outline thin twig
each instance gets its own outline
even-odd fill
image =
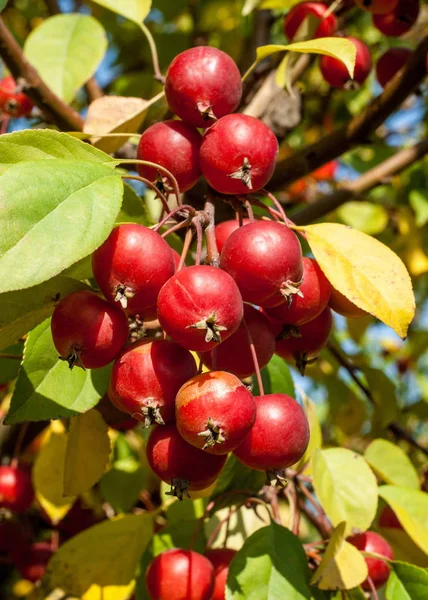
[[[204,207],[204,212],[207,218],[208,222],[205,228],[205,235],[207,248],[206,257],[206,263],[215,267],[219,267],[220,261],[220,256],[215,235],[215,205],[213,199],[212,191],[209,189]]]
[[[163,193],[158,189],[154,183],[147,179],[140,176],[132,175],[122,175],[122,179],[127,180],[134,180],[139,181],[143,183],[155,192],[157,197],[161,200],[163,208],[168,215],[170,211],[167,199]]]
[[[154,76],[156,80],[163,84],[165,83],[165,77],[161,74],[160,68],[158,54],[155,42],[153,37],[150,31],[147,26],[143,23],[141,23],[140,26],[147,39],[150,48],[153,66],[154,72]]]
[[[257,380],[259,389],[260,396],[264,396],[264,388],[260,368],[258,359],[251,333],[247,325],[246,321],[244,316],[242,322],[246,332],[249,346],[253,362]]]

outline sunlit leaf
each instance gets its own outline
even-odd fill
[[[104,29],[98,21],[89,15],[75,14],[69,14],[56,15],[44,20],[27,38],[24,47],[24,54],[36,68],[43,79],[55,93],[59,97],[68,103],[72,101],[77,92],[94,73],[102,59],[107,48],[107,39]]]
[[[370,235],[380,234],[386,228],[389,218],[386,209],[381,205],[363,201],[351,201],[344,204],[336,211],[339,218],[343,223]]]
[[[325,37],[284,45],[274,45],[274,44],[258,47],[256,53],[256,60],[247,72],[244,78],[249,74],[258,63],[267,57],[278,52],[283,52],[312,53],[330,56],[339,60],[345,65],[351,78],[353,77],[356,54],[356,48],[354,44],[345,38],[335,37]]]
[[[67,513],[74,502],[75,497],[67,497],[63,495],[63,487],[65,456],[67,444],[67,436],[63,425],[59,422],[52,422],[50,426],[50,432],[46,441],[42,446],[36,458],[33,470],[33,481],[36,497],[41,506],[54,524],[58,523]]]
[[[418,473],[409,458],[400,447],[386,440],[378,439],[370,443],[364,452],[364,456],[367,461],[374,470],[385,483],[393,484],[418,490],[420,489],[420,485]]]
[[[310,430],[310,437],[309,444],[301,460],[293,467],[298,471],[309,462],[315,450],[320,449],[322,445],[322,430],[318,418],[315,403],[301,390],[299,390],[305,412],[308,419]],[[305,471],[306,474],[310,469],[310,463]]]
[[[344,521],[346,522],[346,536],[356,531],[365,531],[369,528],[375,517],[377,508],[378,492],[376,478],[364,458],[348,449],[340,448],[332,448],[325,450],[315,450],[312,461],[313,483],[317,497],[330,520],[335,526]]]
[[[134,586],[135,571],[140,557],[153,534],[153,521],[151,515],[141,514],[121,517],[96,525],[77,535],[63,544],[50,561],[43,582],[43,589],[48,591],[59,588],[67,595],[75,596],[83,600],[128,600]]]
[[[325,274],[334,287],[360,308],[373,315],[391,327],[402,337],[406,336],[408,327],[414,316],[415,304],[410,277],[403,263],[395,253],[379,241],[361,232],[339,224],[329,223],[323,223],[298,228],[306,234],[311,249]]]
[[[395,513],[403,528],[416,544],[428,555],[428,494],[421,491],[390,485],[386,485],[379,488],[379,494],[389,505]]]
[[[340,589],[348,590],[358,586],[367,578],[368,572],[366,561],[360,551],[351,544],[345,541],[345,535],[346,523],[342,522],[335,529],[329,541],[321,562],[311,580],[311,585],[316,585],[321,589],[327,590]]]
[[[54,160],[21,162],[10,167],[0,177],[0,202],[2,209],[0,220],[0,292],[6,292],[31,287],[49,279],[92,252],[104,241],[112,229],[122,201],[123,185],[120,176],[105,165],[87,161],[58,159]]]
[[[77,495],[89,489],[102,477],[109,459],[110,449],[110,442],[108,434],[108,428],[101,415],[97,410],[93,409],[81,415],[71,418],[69,430],[67,436],[67,446],[65,458],[64,477],[64,495]]]
[[[140,25],[148,14],[151,8],[152,0],[119,0],[121,1],[113,0],[91,0],[94,2]]]

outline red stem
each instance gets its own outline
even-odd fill
[[[264,389],[260,369],[258,360],[255,348],[251,334],[244,318],[242,322],[245,328],[254,366],[260,393],[261,396],[264,396]]]
[[[178,213],[184,210],[189,212],[189,215],[193,217],[195,213],[195,209],[192,207],[188,205],[181,205],[170,212],[154,227],[154,231],[157,231],[165,225],[168,220],[172,218]]]
[[[126,179],[135,180],[139,181],[143,183],[148,187],[153,190],[160,199],[162,203],[163,209],[167,215],[170,211],[168,204],[166,196],[158,189],[154,183],[147,179],[140,176],[130,175],[123,175],[121,179]]]
[[[182,251],[177,269],[177,272],[181,270],[185,264],[185,260],[190,248],[192,240],[193,234],[193,232],[190,226],[186,233]]]
[[[195,260],[195,264],[199,266],[201,262],[202,251],[203,235],[203,231],[199,216],[197,215],[192,219],[192,223],[196,230],[197,246]]]
[[[274,204],[280,214],[282,219],[287,226],[289,223],[283,208],[279,202],[274,195],[265,189],[263,189],[259,192],[267,196]]]

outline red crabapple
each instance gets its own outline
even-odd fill
[[[241,379],[251,376],[255,373],[255,367],[249,344],[248,329],[254,345],[259,367],[263,368],[268,364],[275,351],[275,337],[269,320],[263,312],[248,304],[244,304],[244,318],[235,333],[211,352],[200,353],[201,360],[208,368],[213,369],[215,363],[217,370],[229,371]]]
[[[239,228],[239,220],[235,219],[222,222],[215,226],[215,236],[219,253],[221,253],[224,244],[233,231]],[[243,226],[249,224],[251,219],[245,218],[243,220]]]
[[[287,14],[284,21],[284,32],[289,41],[293,41],[294,38],[304,20],[310,15],[318,24],[310,38],[329,37],[337,30],[337,20],[333,12],[324,18],[324,15],[329,7],[324,2],[308,2],[304,1],[294,5]]]
[[[394,47],[387,50],[378,60],[376,64],[376,76],[379,83],[384,89],[394,77],[408,62],[412,53],[411,49],[405,48]]]
[[[198,46],[187,50],[175,57],[168,69],[165,82],[165,94],[170,109],[184,121],[198,128],[207,128],[216,120],[234,111],[239,104],[242,94],[242,81],[238,68],[232,58],[222,51],[215,48],[204,46]]]
[[[284,324],[298,326],[314,319],[323,311],[329,302],[331,291],[331,285],[316,261],[310,258],[303,257],[303,281],[299,289],[303,296],[297,295],[293,298],[293,302],[289,304],[286,302],[274,308],[267,308],[266,311],[270,316]]]
[[[236,376],[223,371],[212,371],[195,376],[184,384],[179,391],[176,398],[176,422],[178,431],[186,442],[211,454],[226,454],[236,448],[242,441],[253,426],[256,416],[256,406],[253,396]]]
[[[33,104],[29,97],[20,91],[16,91],[17,86],[13,77],[11,75],[0,80],[0,111],[13,117],[22,117],[29,116],[33,108]]]
[[[333,87],[340,88],[345,88],[363,84],[370,72],[372,64],[370,52],[367,46],[360,40],[350,36],[342,39],[347,39],[354,43],[356,50],[356,59],[353,78],[352,80],[346,67],[343,62],[336,58],[327,55],[323,55],[320,60],[320,67],[322,75],[326,82]]]
[[[20,573],[24,579],[34,583],[41,580],[46,570],[47,565],[54,552],[49,542],[36,542],[29,547],[17,560],[17,566]]]
[[[253,117],[242,114],[231,114],[220,119],[205,132],[200,149],[200,163],[203,174],[211,187],[223,194],[245,194],[259,190],[267,184],[273,173],[278,152],[278,142],[272,131],[261,121]]]
[[[394,558],[392,549],[386,540],[378,534],[370,531],[355,535],[346,540],[361,551],[376,553],[383,556],[388,559],[393,560]],[[383,585],[389,577],[390,569],[388,562],[383,560],[369,557],[364,557],[368,568],[368,575],[371,579],[376,590]],[[370,591],[371,587],[367,579],[361,585],[364,590]]]
[[[244,301],[263,307],[268,300],[270,305],[278,305],[287,300],[291,300],[294,294],[298,295],[303,273],[302,254],[300,244],[294,232],[286,226],[276,222],[259,220],[249,224],[234,231],[226,241],[221,254],[220,266],[231,275],[236,282],[240,290]]]
[[[171,249],[165,240],[156,232],[142,225],[136,224],[121,224],[114,228],[109,236],[105,241],[94,253],[92,259],[92,265],[94,276],[103,294],[108,300],[118,302],[132,314],[137,314],[144,320],[148,321],[156,318],[156,305],[159,292],[162,287],[174,273],[174,260]]]
[[[336,172],[338,165],[339,164],[337,160],[333,160],[323,165],[317,169],[310,173],[310,177],[318,181],[331,180],[334,176]]]
[[[278,393],[256,397],[257,413],[256,420],[251,430],[243,441],[234,452],[239,461],[253,469],[267,471],[269,477],[282,479],[281,471],[299,461],[305,452],[309,442],[309,426],[307,418],[303,410],[297,401],[288,395]]]
[[[26,512],[30,507],[34,499],[34,492],[30,472],[25,468],[17,466],[8,466],[4,465],[0,467],[0,507],[19,514]]]
[[[368,313],[354,304],[353,302],[349,300],[342,294],[334,288],[332,288],[329,303],[329,307],[337,313],[348,318],[358,318],[362,317],[367,316]]]
[[[219,455],[209,454],[189,444],[182,438],[174,424],[167,424],[163,426],[156,426],[151,432],[147,442],[146,450],[148,462],[154,473],[163,481],[171,485],[171,491],[166,493],[182,499],[184,495],[190,497],[188,491],[196,491],[208,488],[217,478],[225,463],[227,455]]]
[[[243,315],[243,305],[241,295],[235,282],[229,274],[217,268],[205,265],[199,266],[195,265],[180,271],[170,278],[159,293],[158,304],[158,319],[165,332],[186,349],[204,352],[211,349],[234,333],[241,322]]]
[[[167,340],[158,340],[148,341],[142,340],[127,347],[115,361],[111,376],[109,391],[109,397],[113,404],[120,410],[130,414],[135,418],[143,422],[146,428],[155,422],[161,424],[173,420],[175,416],[175,398],[180,387],[197,373],[196,363],[191,353],[174,342]]]
[[[128,335],[128,321],[125,314],[121,308],[106,301],[92,292],[84,290],[70,294],[63,299],[54,310],[51,323],[53,342],[62,359],[68,362],[70,369],[77,365],[83,368],[93,369],[105,366],[115,359],[127,341]]]
[[[332,327],[332,317],[330,308],[325,308],[323,312],[316,318],[296,328],[292,325],[284,334],[289,336],[281,339],[281,337],[276,343],[275,353],[286,360],[291,361],[295,360],[296,366],[303,375],[307,365],[313,363],[322,349],[326,346]]]
[[[373,17],[373,23],[384,35],[389,36],[398,37],[408,32],[416,22],[418,18],[420,10],[420,5],[419,0],[398,0],[398,2],[393,10],[387,14],[375,15]]]
[[[172,173],[177,181],[180,192],[184,192],[193,187],[201,175],[199,163],[199,151],[202,139],[200,133],[193,127],[182,121],[168,120],[151,125],[141,136],[137,151],[137,159],[157,163]],[[137,170],[140,176],[154,182],[161,180],[165,182],[167,186],[171,188],[171,183],[163,172],[149,166],[137,164]]]
[[[354,0],[355,4],[362,9],[375,15],[389,13],[394,10],[399,0]]]
[[[400,522],[395,513],[390,506],[386,505],[382,511],[379,517],[378,523],[379,527],[383,528],[400,529],[402,530],[403,528]]]
[[[175,548],[164,551],[158,555],[150,564],[146,572],[146,585],[150,600],[211,600],[214,587],[214,567],[206,557],[194,551]]]
[[[118,431],[126,431],[134,429],[139,423],[136,419],[130,418],[128,414],[117,408],[110,400],[108,394],[105,394],[100,400],[96,406],[96,408],[103,418],[106,424],[111,428]]]
[[[214,567],[215,579],[215,588],[211,600],[226,600],[226,584],[230,563],[237,553],[236,550],[225,548],[219,548],[217,549],[211,549],[205,552],[205,556],[207,557]]]

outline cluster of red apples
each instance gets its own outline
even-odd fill
[[[310,440],[307,419],[298,402],[284,394],[263,395],[260,374],[275,353],[295,363],[302,373],[326,344],[332,327],[331,308],[349,316],[360,316],[361,310],[333,289],[314,258],[303,257],[299,240],[284,220],[255,219],[250,208],[247,219],[223,222],[216,227],[214,244],[220,252],[217,263],[185,266],[184,256],[175,255],[158,226],[152,229],[138,224],[122,224],[114,228],[105,242],[92,255],[93,276],[105,299],[91,291],[79,291],[61,300],[52,317],[52,338],[61,357],[72,367],[100,368],[114,361],[108,396],[115,407],[148,427],[155,424],[147,443],[147,458],[154,472],[172,487],[170,493],[180,497],[213,485],[231,451],[246,466],[267,472],[270,481],[282,480],[284,470],[302,457]],[[181,119],[155,124],[140,137],[138,166],[143,177],[167,190],[171,174],[183,193],[200,177],[197,165],[220,199],[222,192],[244,202],[264,187],[273,172],[278,146],[275,135],[259,120],[230,112],[238,105],[242,90],[238,69],[230,57],[215,48],[201,47],[188,50],[177,56],[167,72],[165,90],[170,107]],[[129,322],[158,322],[158,335],[129,342]],[[256,373],[262,395],[253,397],[245,381]],[[202,137],[195,126],[206,130]],[[195,352],[199,357],[199,369],[195,361]]]

